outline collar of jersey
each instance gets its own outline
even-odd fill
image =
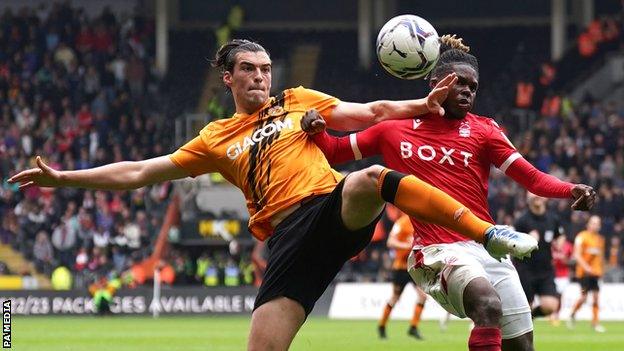
[[[266,108],[272,104],[275,99],[275,97],[271,96],[273,97],[269,97],[269,98],[265,104],[257,110],[252,113],[253,114],[241,113],[236,113],[232,116],[235,118],[243,118],[243,119],[256,116],[258,113],[260,111]]]

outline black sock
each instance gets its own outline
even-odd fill
[[[384,200],[391,203],[394,203],[395,198],[398,187],[400,182],[406,175],[402,173],[394,171],[387,171],[382,181],[381,188],[381,195]]]

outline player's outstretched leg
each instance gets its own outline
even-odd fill
[[[361,228],[372,222],[380,214],[384,200],[393,204],[407,214],[420,220],[444,226],[461,234],[484,244],[486,248],[494,257],[499,258],[508,253],[518,257],[524,257],[537,248],[537,241],[530,235],[513,231],[509,227],[495,226],[478,218],[465,206],[447,194],[412,175],[406,175],[399,172],[392,171],[378,165],[374,165],[363,170],[353,173],[346,179],[342,195],[343,199],[341,214],[344,223],[347,229],[353,230]]]

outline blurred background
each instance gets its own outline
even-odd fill
[[[592,185],[600,196],[593,213],[600,216],[607,246],[605,282],[620,283],[624,280],[621,240],[624,235],[624,66],[623,2],[602,0],[451,1],[363,0],[329,1],[290,1],[110,0],[65,1],[3,0],[0,6],[0,290],[7,296],[39,298],[39,305],[23,304],[23,314],[88,313],[87,302],[104,290],[123,296],[151,296],[155,270],[162,282],[162,294],[194,294],[202,296],[245,296],[238,307],[219,311],[247,313],[267,258],[262,244],[256,243],[247,230],[248,216],[241,193],[216,173],[123,192],[36,188],[20,191],[6,180],[17,171],[32,167],[38,154],[55,168],[68,170],[88,168],[124,160],[140,160],[172,152],[211,121],[232,115],[234,102],[209,62],[218,47],[232,37],[257,40],[270,52],[273,63],[273,92],[300,85],[322,91],[346,101],[364,102],[379,99],[408,99],[427,95],[427,80],[403,81],[386,74],[377,61],[374,48],[377,31],[392,16],[411,13],[425,17],[441,34],[458,34],[480,60],[480,87],[474,112],[494,118],[503,127],[518,150],[539,169],[567,181]],[[393,254],[386,247],[387,232],[398,215],[390,209],[379,225],[371,245],[345,265],[335,282],[388,282]],[[493,168],[489,195],[492,217],[500,224],[511,224],[526,209],[525,190]],[[586,225],[589,214],[570,211],[570,200],[550,200],[549,210],[560,215],[568,246]],[[132,301],[127,309],[116,296],[114,313],[147,313],[150,308]],[[382,160],[374,159],[349,164],[339,170],[348,172]],[[75,299],[85,297],[83,304],[76,308]],[[64,297],[72,299],[69,307],[63,306]],[[52,296],[63,298],[55,306]],[[574,266],[568,258],[563,266]],[[181,312],[195,312],[189,306]]]

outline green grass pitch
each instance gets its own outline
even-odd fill
[[[217,351],[222,350],[245,350],[250,317],[219,317],[181,316],[153,319],[149,317],[26,317],[14,316],[12,322],[12,349],[22,351],[42,351],[80,350],[91,351],[110,350],[114,351],[201,350]],[[389,339],[380,341],[376,336],[376,321],[345,321],[311,317],[294,340],[291,350],[353,351],[372,350],[417,350],[435,351],[467,350],[468,323],[464,321],[450,321],[447,332],[441,332],[436,321],[423,321],[420,328],[425,341],[418,341],[407,337],[408,321],[391,321],[387,327]],[[624,350],[624,322],[604,322],[607,332],[603,334],[598,334],[589,329],[589,322],[579,322],[574,330],[569,330],[564,326],[554,327],[543,321],[537,321],[535,332],[536,350]]]

